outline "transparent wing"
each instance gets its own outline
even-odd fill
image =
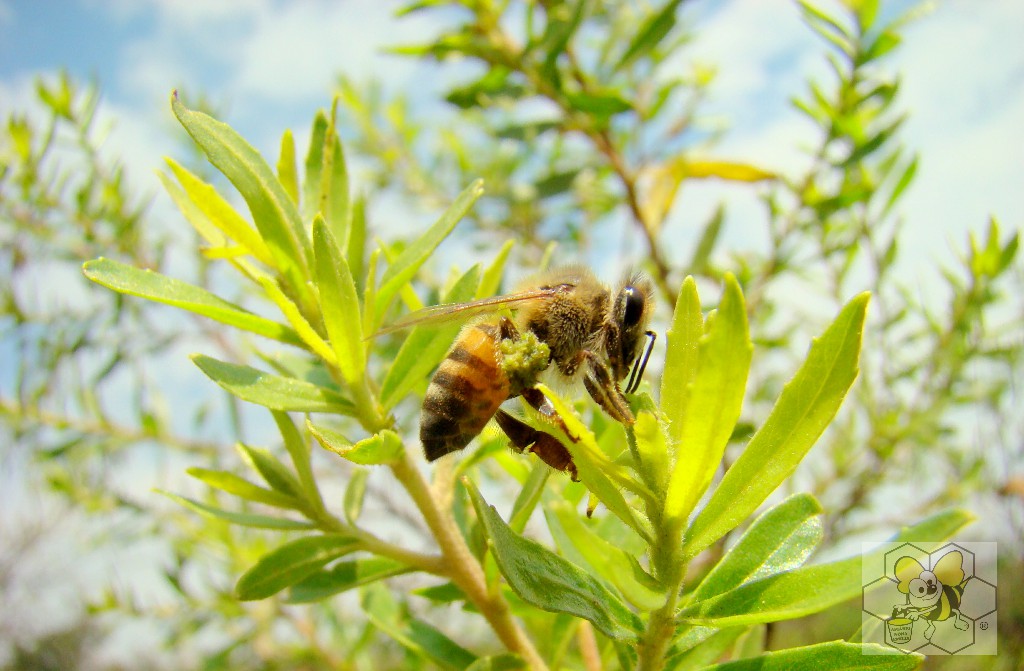
[[[458,320],[467,320],[473,317],[498,311],[506,307],[515,307],[531,301],[546,301],[565,289],[562,286],[530,290],[457,304],[444,304],[428,307],[409,314],[377,331],[372,337],[376,337],[399,330],[426,323],[440,323]]]

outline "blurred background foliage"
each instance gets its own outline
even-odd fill
[[[443,33],[395,52],[467,73],[447,94],[451,115],[427,119],[403,98],[386,96],[379,87],[338,79],[340,130],[349,153],[359,156],[366,204],[392,198],[410,211],[435,212],[478,176],[487,192],[459,228],[460,239],[426,269],[436,299],[462,249],[489,259],[511,238],[512,277],[552,259],[609,258],[608,267],[639,266],[656,281],[663,325],[683,277],[694,275],[704,296],[714,296],[725,272],[737,274],[747,299],[756,356],[743,415],[751,427],[763,418],[808,341],[851,296],[868,288],[873,294],[858,380],[840,415],[788,486],[813,493],[825,506],[826,535],[832,544],[858,551],[859,542],[953,504],[966,505],[982,520],[967,535],[1000,543],[1000,657],[927,661],[934,668],[1018,668],[1024,658],[1024,609],[1012,596],[1024,571],[1024,445],[1019,384],[1024,343],[1024,268],[1017,253],[1019,222],[972,222],[957,267],[934,268],[928,277],[901,276],[901,261],[914,252],[901,247],[901,200],[922,160],[901,143],[900,76],[886,63],[910,17],[893,17],[870,2],[855,2],[831,15],[802,2],[806,27],[817,34],[831,75],[792,93],[794,109],[807,118],[805,167],[795,175],[715,152],[724,131],[703,122],[701,107],[713,90],[715,69],[687,62],[687,42],[701,27],[687,23],[680,3],[447,3],[428,0],[406,7],[405,12],[440,12],[451,20]],[[0,637],[9,642],[9,669],[128,668],[405,668],[414,661],[361,616],[349,597],[311,606],[288,606],[275,599],[241,605],[232,594],[233,579],[269,548],[263,535],[197,517],[150,493],[151,487],[215,495],[179,477],[186,464],[237,469],[231,443],[274,435],[267,423],[179,369],[189,351],[219,352],[220,358],[244,362],[254,350],[207,322],[87,286],[79,271],[83,260],[101,256],[170,273],[260,311],[259,303],[229,276],[215,272],[177,222],[157,221],[129,175],[98,151],[107,130],[94,123],[100,88],[66,78],[38,83],[42,113],[10,115],[0,138],[0,291],[2,518]],[[756,194],[764,208],[760,221],[731,218],[727,198],[681,256],[672,214],[687,205],[686,193],[710,178]],[[853,606],[767,630],[768,648],[846,636],[857,627],[859,608]],[[388,482],[370,480],[366,514],[381,516],[406,538],[427,538],[420,522],[388,494]],[[325,492],[339,493],[348,475],[336,460],[315,460]],[[35,604],[59,604],[63,617],[34,622]],[[737,235],[765,241],[757,248],[730,249]],[[110,652],[131,641],[133,664]],[[397,237],[416,235],[389,221],[379,224]]]

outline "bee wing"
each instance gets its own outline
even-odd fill
[[[436,305],[416,311],[377,331],[372,337],[376,337],[399,330],[423,324],[444,322],[469,319],[476,316],[495,312],[506,307],[513,307],[526,302],[548,300],[563,290],[560,286],[530,290],[462,303]]]

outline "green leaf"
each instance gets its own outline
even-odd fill
[[[256,528],[282,530],[307,530],[315,527],[312,523],[264,515],[233,512],[224,510],[198,501],[161,490],[157,490],[158,492],[182,505],[191,509],[207,517],[224,521],[241,526]]]
[[[751,439],[743,453],[727,472],[706,506],[695,519],[686,535],[683,551],[685,557],[691,558],[723,536],[749,516],[794,469],[834,417],[857,374],[861,338],[869,295],[864,293],[851,300],[825,332],[813,342],[807,358],[795,376],[788,382],[766,421]]]
[[[870,644],[855,644],[842,641],[835,641],[766,653],[762,656],[705,667],[705,671],[835,671],[853,669],[867,671],[908,671],[919,667],[924,657],[916,653],[904,654],[885,646]]]
[[[634,640],[641,627],[640,619],[590,574],[560,557],[541,545],[515,534],[504,522],[492,506],[487,505],[477,488],[466,478],[465,483],[479,518],[483,523],[489,543],[501,572],[517,595],[531,605],[552,612],[566,613],[587,619],[600,631],[610,638],[618,640]]]
[[[238,442],[237,447],[243,459],[275,490],[291,497],[301,500],[302,496],[302,488],[294,474],[283,464],[267,450],[251,447]]]
[[[215,188],[173,160],[168,158],[166,162],[177,179],[188,201],[212,224],[228,238],[237,243],[265,265],[273,265],[273,258],[270,251],[256,230],[219,194]],[[185,203],[181,202],[169,188],[167,189],[184,213],[188,215]]]
[[[514,671],[528,668],[525,662],[517,655],[509,653],[504,653],[498,655],[480,658],[467,667],[465,671]]]
[[[636,413],[636,422],[633,427],[633,432],[639,464],[639,470],[646,485],[656,494],[659,501],[663,501],[668,484],[669,469],[669,458],[668,439],[663,426],[652,412],[640,411]]]
[[[352,212],[348,228],[348,235],[345,241],[345,253],[351,275],[355,279],[358,292],[362,292],[364,288],[362,282],[365,271],[364,259],[366,250],[367,227],[366,212],[366,202],[364,197],[358,196],[353,203]]]
[[[348,265],[330,230],[322,218],[318,216],[313,221],[313,234],[316,284],[319,291],[320,309],[331,344],[336,356],[340,372],[347,385],[352,386],[358,384],[365,373],[366,364],[360,303]]]
[[[381,387],[380,398],[384,409],[390,409],[430,376],[431,371],[438,365],[452,345],[463,324],[456,322],[424,324],[413,328],[401,347],[387,373]],[[475,265],[457,280],[450,290],[440,301],[444,304],[467,302],[476,295],[480,274],[479,266]]]
[[[335,453],[352,462],[363,465],[376,465],[393,463],[401,459],[404,453],[404,446],[400,438],[394,431],[384,430],[377,434],[352,444],[342,435],[328,428],[315,425],[307,420],[307,427],[324,448]]]
[[[888,212],[901,196],[905,190],[915,178],[918,165],[918,158],[915,156],[913,160],[905,167],[899,178],[893,188],[886,202],[883,212]]]
[[[270,251],[277,268],[289,281],[293,290],[301,294],[305,292],[311,250],[295,204],[259,153],[229,126],[203,113],[190,110],[180,102],[175,91],[171,100],[172,111],[212,164],[228,178],[247,202],[255,224]]]
[[[239,599],[244,601],[264,599],[311,576],[332,561],[359,549],[359,541],[348,536],[336,534],[328,534],[303,537],[287,543],[265,555],[239,578],[235,590]]]
[[[302,195],[303,216],[306,221],[312,221],[316,214],[323,211],[324,207],[321,184],[323,170],[325,139],[327,135],[329,122],[323,110],[318,110],[312,125],[309,143],[305,160],[305,176]]]
[[[509,239],[504,243],[492,262],[484,271],[474,298],[480,299],[492,296],[497,295],[500,288],[505,265],[508,258],[509,254],[515,243],[515,239]]]
[[[602,92],[600,93],[568,93],[567,97],[570,104],[574,109],[601,118],[606,118],[632,109],[632,104],[617,93],[611,92]]]
[[[682,405],[672,424],[680,424],[675,445],[675,459],[665,501],[664,517],[681,528],[711,482],[740,414],[752,352],[744,301],[740,287],[734,276],[730,273],[725,276],[725,288],[716,317],[698,344],[696,372],[684,393]]]
[[[760,516],[703,580],[691,596],[692,601],[700,601],[728,591],[745,583],[801,566],[813,552],[822,539],[821,509],[817,501],[810,494],[797,494],[787,499]]]
[[[328,365],[337,366],[337,358],[334,352],[307,319],[302,310],[281,288],[276,280],[267,275],[261,275],[256,278],[266,297],[275,304],[309,350],[319,357]]]
[[[835,562],[802,567],[742,584],[733,590],[687,605],[679,614],[684,621],[720,628],[786,620],[808,615],[857,597],[863,590],[862,564],[876,560],[886,552],[884,548],[869,554],[870,560],[859,555]],[[894,540],[909,541],[942,540],[959,529],[972,519],[965,511],[954,510],[938,514],[913,527],[903,529]]]
[[[476,657],[435,628],[417,619],[407,616],[403,616],[388,590],[378,583],[373,583],[364,589],[362,601],[363,610],[374,626],[392,638],[417,657],[431,661],[444,669],[461,670],[476,661]]]
[[[302,501],[290,495],[256,485],[233,473],[192,467],[185,471],[190,475],[210,486],[225,492],[244,499],[276,507],[302,510]]]
[[[299,204],[298,177],[296,159],[295,143],[291,130],[285,130],[282,136],[279,157],[277,165],[277,177],[285,191],[294,203]]]
[[[478,179],[463,191],[435,224],[428,229],[416,240],[409,244],[394,262],[390,264],[382,276],[375,298],[375,315],[382,316],[392,299],[404,285],[408,283],[422,265],[465,215],[483,192],[483,181]]]
[[[510,515],[509,526],[516,533],[521,534],[541,498],[552,469],[538,459],[533,465],[529,475],[513,504],[512,511]]]
[[[683,0],[670,0],[659,10],[647,18],[636,32],[628,47],[616,66],[614,70],[619,70],[655,49],[660,42],[665,38],[676,24],[676,10]]]
[[[611,461],[597,444],[595,436],[583,423],[573,409],[542,383],[535,386],[547,397],[568,433],[564,433],[561,426],[555,425],[527,405],[526,421],[538,429],[557,436],[572,456],[581,481],[609,510],[638,533],[643,538],[650,540],[652,536],[650,525],[638,516],[634,509],[627,503],[620,488],[624,487],[641,495],[652,505],[657,497],[645,486],[634,479],[626,467]]]
[[[227,391],[239,398],[274,410],[304,412],[320,412],[354,416],[354,406],[335,391],[299,380],[270,374],[248,366],[233,364],[198,354],[192,356],[193,362],[212,380]]]
[[[670,441],[677,445],[682,433],[685,405],[689,388],[696,375],[698,367],[698,348],[700,339],[704,333],[704,323],[696,283],[692,276],[687,276],[681,287],[674,310],[672,323],[666,334],[667,345],[665,363],[660,392],[660,406],[669,423],[668,430]]]
[[[708,261],[718,241],[725,217],[725,206],[721,204],[716,208],[715,212],[705,225],[700,238],[692,256],[690,263],[687,267],[691,273],[701,273],[706,271],[710,265]]]
[[[131,295],[174,306],[247,331],[291,345],[302,346],[302,341],[294,330],[249,312],[199,287],[147,270],[140,269],[105,258],[100,258],[84,263],[83,272],[88,279],[120,293]]]
[[[302,437],[290,417],[285,412],[277,411],[271,411],[282,437],[285,447],[289,454],[303,492],[305,500],[309,501],[317,510],[323,510],[323,503],[316,480],[312,472],[310,461],[310,446],[307,440]]]
[[[337,134],[336,113],[338,97],[333,100],[325,146],[324,159],[324,171],[321,178],[325,205],[322,214],[336,240],[343,242],[347,241],[350,216],[350,194],[349,177],[343,147]]]
[[[550,505],[549,527],[554,522],[561,526],[562,530],[588,564],[595,569],[596,573],[609,583],[615,586],[626,599],[640,610],[653,611],[664,605],[667,597],[667,591],[640,566],[636,558],[597,535],[586,526],[575,508],[563,502]]]
[[[402,562],[387,558],[374,557],[340,562],[329,569],[318,571],[292,585],[287,599],[287,603],[304,603],[320,601],[334,595],[383,579],[411,572],[413,568]]]
[[[356,526],[364,502],[369,471],[363,468],[355,468],[352,472],[346,487],[343,503],[343,508],[346,520],[352,525]]]

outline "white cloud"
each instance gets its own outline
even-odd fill
[[[905,276],[936,275],[931,267],[937,262],[948,263],[964,248],[968,230],[983,230],[989,213],[997,214],[1007,229],[1020,227],[1024,212],[1024,138],[1020,119],[1024,119],[1024,50],[1018,46],[1020,29],[1024,26],[1024,3],[1008,0],[981,3],[953,0],[907,27],[903,44],[883,67],[904,77],[897,108],[909,113],[901,136],[909,151],[920,153],[922,161],[914,184],[899,208],[907,223],[902,246]],[[711,107],[728,121],[730,131],[713,152],[795,175],[805,164],[806,156],[799,143],[809,143],[809,125],[787,102],[792,95],[804,95],[808,76],[828,81],[829,72],[821,56],[825,44],[801,23],[794,3],[741,0],[722,6],[703,23],[687,55],[718,66],[718,75],[711,89]],[[726,229],[730,244],[748,246],[757,242],[749,236],[763,216],[753,199],[744,194],[732,195],[717,186],[697,185],[684,193],[677,224],[690,245],[719,198],[724,197],[734,215]]]

